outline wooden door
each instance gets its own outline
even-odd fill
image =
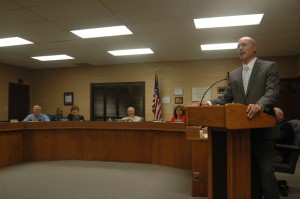
[[[28,85],[19,84],[13,83],[9,83],[9,109],[8,113],[9,113],[8,119],[17,119],[20,121],[22,121],[30,112],[30,86]]]

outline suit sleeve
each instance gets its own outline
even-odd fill
[[[268,68],[268,70],[266,74],[266,79],[265,90],[264,95],[256,102],[262,104],[264,107],[266,112],[269,112],[269,109],[272,108],[277,101],[279,97],[279,71],[277,63],[273,62],[272,63]]]

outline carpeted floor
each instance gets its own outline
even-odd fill
[[[296,174],[275,173],[278,180],[284,179],[282,180],[287,180],[288,184],[290,189],[288,197],[281,197],[282,199],[286,198],[287,199],[299,199],[300,197],[300,158],[297,163],[297,167],[295,173]]]
[[[148,164],[122,163],[87,161],[52,161],[50,162],[37,162],[25,163],[0,169],[0,199],[119,199],[176,199],[191,199],[191,171]]]
[[[89,161],[52,161],[50,162],[36,162],[24,163],[4,168],[0,168],[0,199],[191,199],[191,171],[148,164],[120,163]],[[296,199],[300,198],[300,161],[295,175],[276,173],[278,179],[287,179],[290,187],[290,193],[287,199]]]

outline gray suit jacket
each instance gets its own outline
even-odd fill
[[[217,99],[211,100],[212,104],[221,104],[223,105],[227,103],[240,103],[245,105],[259,103],[264,106],[264,112],[271,115],[275,116],[274,109],[275,104],[279,97],[279,73],[278,66],[275,62],[265,61],[257,59],[252,70],[248,85],[248,90],[247,94],[244,94],[244,90],[242,76],[242,66],[233,71],[229,75],[228,84],[223,95]],[[275,139],[279,137],[279,132],[274,130],[274,128],[270,128],[266,129],[258,129],[252,130],[260,133],[254,133],[260,135],[254,136],[258,139]]]

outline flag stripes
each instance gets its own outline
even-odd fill
[[[155,81],[153,97],[152,111],[154,115],[154,120],[160,120],[162,119],[161,106],[160,98],[159,93],[159,88],[158,77],[156,73],[155,75]]]

